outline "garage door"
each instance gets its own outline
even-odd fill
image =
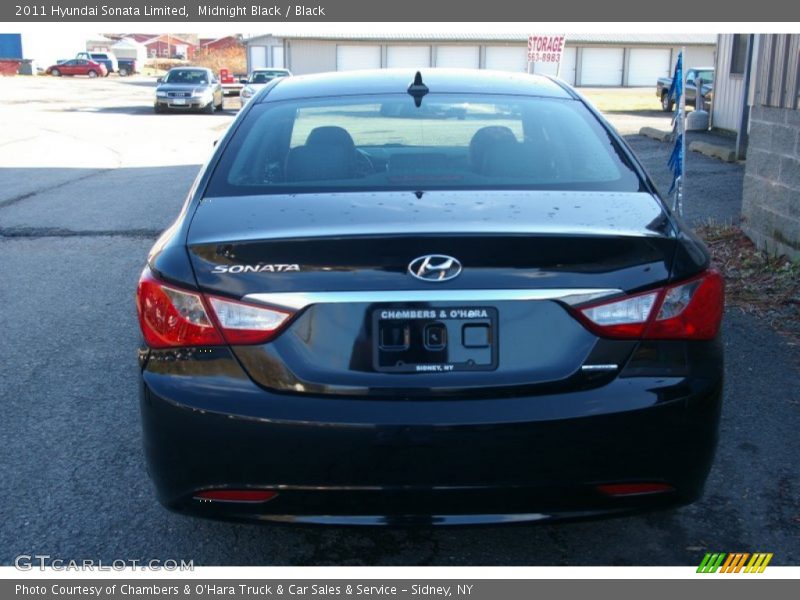
[[[620,86],[622,82],[623,58],[624,53],[622,48],[583,48],[582,55],[581,80],[579,85],[588,86]]]
[[[574,47],[566,47],[562,59],[561,69],[559,77],[570,85],[574,85],[575,81],[575,74],[577,49]],[[543,74],[557,76],[558,67],[557,63],[535,63],[533,72],[537,74]]]
[[[255,69],[267,67],[267,47],[263,46],[250,46],[248,50],[249,54],[249,67],[251,71]]]
[[[337,70],[342,71],[365,69],[376,69],[381,67],[381,50],[380,46],[360,45],[339,45],[337,48]]]
[[[407,46],[397,45],[397,46],[387,46],[387,68],[423,68],[430,67],[430,57],[431,51],[429,46]]]
[[[480,64],[480,50],[478,46],[438,46],[436,49],[436,67],[447,68],[479,68]]]
[[[527,51],[526,46],[521,45],[519,46],[487,46],[485,57],[485,68],[488,69],[504,71],[527,72]]]
[[[660,77],[668,77],[670,69],[670,58],[671,54],[669,49],[631,49],[630,52],[628,77],[627,86],[653,86],[655,81]]]
[[[283,68],[284,66],[284,50],[283,46],[272,46],[272,67]]]

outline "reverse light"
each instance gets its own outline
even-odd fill
[[[268,342],[290,318],[292,313],[267,307],[248,304],[220,297],[207,295],[166,284],[158,280],[147,267],[141,275],[137,292],[137,308],[140,326],[146,343],[152,348],[202,346],[258,344]]]
[[[291,313],[261,306],[257,306],[218,297],[209,296],[209,302],[220,326],[223,334],[229,344],[252,344],[266,342],[286,321],[290,317]]]
[[[719,329],[724,308],[724,282],[721,275],[715,270],[709,270],[687,281],[624,298],[606,301],[579,308],[577,313],[582,322],[591,330],[601,337],[628,339],[678,339],[709,340],[715,337]]]

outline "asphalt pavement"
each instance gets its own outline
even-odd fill
[[[678,510],[602,521],[479,528],[393,529],[320,528],[212,522],[172,514],[157,504],[143,462],[138,405],[136,353],[139,337],[134,308],[134,286],[154,237],[173,220],[202,161],[234,115],[232,109],[216,115],[153,115],[151,106],[152,80],[0,79],[0,241],[0,397],[4,406],[0,423],[0,564],[10,564],[18,554],[45,554],[64,559],[182,559],[210,565],[697,565],[706,551],[774,552],[773,564],[800,564],[800,404],[798,354],[763,321],[729,310],[725,318],[726,388],[718,454],[702,501]],[[738,216],[743,168],[693,154],[689,158],[687,220],[733,220]],[[658,184],[666,191],[668,145],[634,136],[628,139]]]

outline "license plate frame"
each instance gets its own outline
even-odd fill
[[[187,100],[182,98],[174,98],[170,100],[172,106],[186,106],[187,104]]]
[[[371,309],[373,369],[377,372],[415,374],[441,374],[452,372],[492,371],[497,369],[499,357],[499,314],[496,308],[482,305],[436,307],[424,306],[380,307]]]

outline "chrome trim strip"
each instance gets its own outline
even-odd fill
[[[241,300],[296,310],[315,304],[354,303],[441,302],[463,302],[482,303],[500,301],[527,301],[558,300],[570,305],[574,305],[606,297],[623,294],[621,289],[609,289],[588,288],[584,289],[456,289],[361,291],[336,291],[257,293],[245,295]]]
[[[619,368],[617,364],[593,364],[591,365],[584,365],[581,367],[582,371],[595,371],[593,372],[601,371],[599,372],[615,371]]]

